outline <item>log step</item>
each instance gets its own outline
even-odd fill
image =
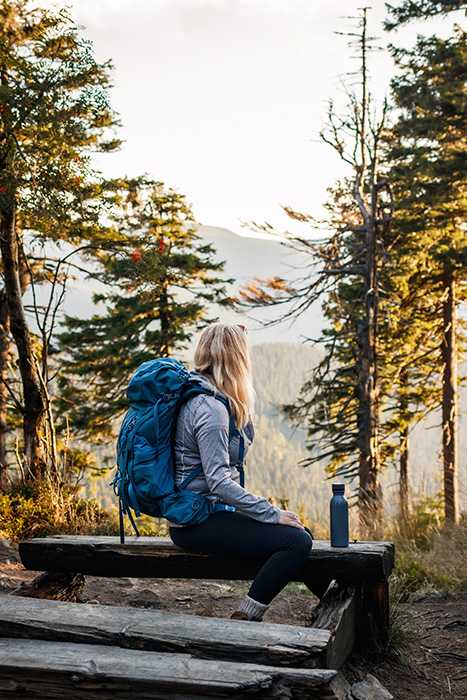
[[[85,644],[63,643],[18,639],[0,639],[0,697],[5,699],[21,697],[47,699],[95,700],[96,696],[103,700],[162,700],[186,700],[202,698],[231,698],[237,700],[246,696],[259,699],[286,697],[295,700],[315,699],[342,700],[346,697],[347,686],[337,671],[318,669],[280,668],[265,665],[198,659],[186,654],[168,654]]]
[[[327,630],[263,622],[256,622],[136,609],[106,605],[84,604],[0,595],[0,637],[21,638],[105,645],[162,652],[188,652],[197,658],[212,659],[225,659],[282,666],[309,667],[327,667],[327,653],[331,632]]]
[[[263,560],[223,558],[188,552],[175,546],[169,538],[145,537],[129,537],[124,545],[120,545],[119,538],[108,536],[58,536],[37,538],[19,543],[19,552],[22,563],[28,569],[40,571],[57,571],[99,576],[120,577],[252,580],[263,564]],[[334,548],[326,541],[314,541],[301,580],[322,583],[326,589],[332,579],[347,583],[386,579],[391,572],[394,564],[394,545],[389,542],[357,542],[346,548]]]

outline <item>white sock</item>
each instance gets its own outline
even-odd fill
[[[247,613],[249,619],[258,621],[262,620],[264,614],[269,607],[269,604],[263,604],[247,595],[242,599],[237,609],[238,610]]]

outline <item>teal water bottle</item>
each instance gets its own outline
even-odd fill
[[[348,504],[344,495],[345,489],[345,484],[332,484],[333,495],[330,502],[330,515],[331,547],[347,547],[349,544],[349,527]]]

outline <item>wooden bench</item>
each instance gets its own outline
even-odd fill
[[[244,697],[261,698],[326,698],[340,700],[347,697],[348,685],[338,670],[357,644],[379,645],[385,642],[388,622],[388,579],[394,564],[394,547],[389,543],[360,542],[345,549],[332,549],[327,542],[315,542],[300,578],[321,600],[310,612],[311,626],[305,627],[200,616],[44,599],[44,597],[78,599],[85,576],[251,580],[262,565],[262,560],[222,558],[186,552],[165,538],[129,538],[123,546],[117,537],[56,536],[20,542],[19,553],[25,568],[45,572],[10,595],[0,595],[0,698],[30,697],[93,698],[133,698],[137,700]]]
[[[123,546],[117,537],[54,536],[45,538],[37,538],[19,543],[19,552],[22,563],[28,569],[49,573],[32,585],[39,589],[58,578],[58,586],[69,586],[72,591],[78,577],[82,584],[84,575],[112,577],[129,577],[234,580],[252,580],[265,560],[224,558],[188,552],[175,546],[169,538],[146,537],[128,538]],[[379,647],[386,644],[389,620],[388,578],[394,566],[394,546],[388,542],[357,542],[346,548],[333,548],[327,541],[314,541],[300,580],[322,601],[313,613],[315,627],[335,624],[336,617],[341,617],[344,610],[356,618],[355,627],[351,635],[360,646]]]

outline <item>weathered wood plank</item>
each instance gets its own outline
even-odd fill
[[[335,670],[283,668],[262,665],[197,659],[185,654],[170,654],[122,649],[117,647],[11,639],[0,639],[0,698],[72,698],[76,700],[114,700],[131,698],[135,700],[186,700],[204,698],[273,698],[286,697],[295,700],[314,698],[343,700],[347,689]]]
[[[283,666],[310,667],[322,667],[325,662],[327,647],[331,634],[326,630],[263,622],[261,623],[146,610],[131,609],[124,607],[58,602],[0,595],[0,637],[28,638],[57,641],[111,645],[129,648],[163,652],[187,652],[199,658],[226,659]]]
[[[324,629],[330,632],[331,636],[327,649],[325,666],[329,668],[340,668],[351,653],[355,645],[359,599],[359,589],[354,586],[340,586],[336,581],[332,581],[320,602],[312,612],[310,623],[314,628]]]
[[[101,576],[130,576],[134,577],[251,580],[263,563],[265,559],[234,559],[230,557],[223,558],[185,551],[175,546],[169,538],[153,538],[149,537],[129,538],[123,546],[117,537],[55,536],[20,542],[19,549],[21,560],[26,568],[41,571],[59,571]],[[386,578],[391,572],[394,564],[394,546],[387,542],[360,542],[343,549],[331,548],[328,542],[315,541],[302,575],[298,580],[308,582],[312,581],[328,583],[333,579],[348,583]]]

